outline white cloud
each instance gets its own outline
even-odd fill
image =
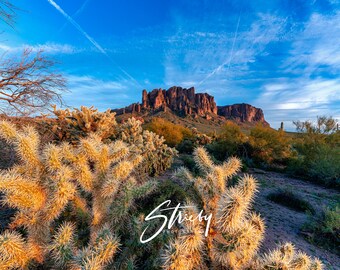
[[[6,53],[22,53],[24,49],[29,49],[35,52],[43,51],[44,53],[51,54],[74,54],[83,51],[82,49],[75,48],[74,46],[67,44],[49,43],[32,45],[28,44],[24,44],[19,46],[9,46],[3,43],[0,43],[0,51],[2,51]]]
[[[164,62],[165,74],[165,83],[168,87],[174,83],[180,85],[189,80],[195,83],[194,85],[200,90],[212,89],[215,91],[232,91],[239,87],[235,81],[236,77],[246,77],[250,70],[249,65],[255,62],[258,55],[265,54],[266,47],[269,43],[277,41],[282,38],[287,19],[269,14],[258,14],[258,19],[253,22],[249,28],[244,27],[248,20],[242,17],[236,17],[230,18],[230,26],[231,32],[218,29],[214,32],[209,31],[205,32],[191,31],[185,29],[185,23],[180,22],[176,33],[167,39],[171,49],[166,53]],[[208,26],[197,22],[195,29],[202,29],[208,28]],[[191,21],[188,25],[193,25]]]
[[[299,73],[303,72],[303,74],[308,75],[318,71],[323,66],[327,66],[328,69],[332,71],[340,71],[340,10],[334,14],[326,15],[315,13],[311,15],[310,19],[303,26],[303,30],[299,33],[297,33],[296,37],[292,44],[292,49],[290,52],[290,57],[283,63],[282,68],[286,70],[286,72]]]
[[[258,99],[254,101],[254,104],[263,108],[267,119],[274,127],[278,127],[281,121],[288,121],[287,127],[291,129],[293,128],[292,121],[297,120],[315,119],[319,115],[327,115],[332,116],[335,118],[340,118],[340,107],[336,105],[340,102],[340,79],[326,79],[322,78],[310,79],[300,79],[302,78],[293,79],[285,78],[273,83],[268,83],[263,86],[263,91]]]
[[[66,75],[65,78],[67,79],[69,92],[64,94],[64,98],[68,106],[79,107],[82,105],[87,106],[94,106],[101,110],[105,110],[109,108],[119,108],[127,106],[131,103],[136,102],[135,97],[137,94],[128,89],[133,89],[133,83],[126,80],[104,80],[89,76],[84,76]],[[140,94],[140,89],[138,89],[138,93]]]

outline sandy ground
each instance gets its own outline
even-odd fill
[[[271,172],[267,172],[259,170],[251,170],[249,173],[256,177],[260,184],[260,188],[254,203],[254,209],[259,212],[266,222],[266,227],[265,239],[262,246],[262,251],[266,251],[275,247],[279,243],[290,241],[298,248],[310,255],[319,257],[324,263],[327,269],[340,269],[340,258],[336,254],[316,246],[308,242],[300,233],[300,229],[308,220],[307,214],[295,211],[270,201],[265,197],[270,193],[280,188],[286,188],[291,189],[309,202],[317,212],[329,204],[340,200],[340,193],[331,189],[327,189],[317,185],[307,182],[292,178],[280,173]]]

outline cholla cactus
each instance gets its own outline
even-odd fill
[[[33,128],[27,127],[21,132],[17,130],[13,125],[7,122],[0,122],[0,137],[15,145],[16,151],[20,157],[21,163],[7,171],[0,173],[0,191],[4,192],[3,202],[10,207],[18,209],[13,220],[10,225],[11,230],[18,227],[23,227],[27,229],[27,241],[21,240],[22,244],[18,246],[30,250],[29,257],[41,263],[45,256],[46,252],[44,247],[50,239],[50,225],[59,215],[69,201],[74,199],[77,195],[77,185],[71,181],[72,177],[72,171],[71,167],[60,162],[56,167],[52,161],[58,161],[62,158],[63,152],[57,147],[51,145],[46,148],[42,156],[39,152],[39,137]],[[16,240],[10,240],[14,237],[9,237],[8,241],[14,245]],[[55,153],[58,148],[59,153]],[[5,263],[9,261],[5,258]],[[20,238],[17,234],[16,239]],[[6,242],[0,242],[1,245]],[[2,235],[6,239],[6,235]]]
[[[131,150],[127,144],[118,140],[104,145],[100,137],[94,134],[80,140],[78,144],[74,146],[64,143],[58,146],[51,144],[44,147],[43,152],[39,151],[39,137],[33,128],[27,127],[23,131],[19,131],[11,124],[7,122],[0,122],[0,136],[14,144],[22,162],[11,169],[0,174],[0,191],[4,192],[4,204],[18,209],[9,229],[24,227],[27,231],[27,238],[9,230],[0,236],[0,269],[25,268],[31,260],[42,264],[51,250],[54,260],[61,266],[74,269],[101,269],[110,262],[118,246],[118,240],[110,229],[110,224],[117,224],[122,221],[122,217],[133,204],[134,200],[148,194],[156,184],[152,182],[140,182],[133,175],[135,168],[139,165],[143,158]],[[54,223],[69,203],[87,213],[90,218],[90,239],[87,249],[77,249],[74,240],[74,227],[69,224],[62,225],[52,241],[51,232],[54,228]],[[118,213],[112,211],[113,201],[121,203]]]
[[[279,270],[283,269],[302,270],[319,270],[323,269],[323,265],[321,261],[317,259],[313,259],[304,253],[299,251],[296,251],[294,247],[291,243],[287,243],[282,245],[278,248],[274,250],[269,253],[262,256],[257,259],[250,268],[253,269],[268,269]]]
[[[140,121],[134,118],[130,118],[127,122],[124,123],[118,127],[117,138],[121,139],[132,147],[135,152],[140,154],[143,156],[144,160],[140,168],[142,172],[146,172],[150,175],[156,175],[164,171],[171,166],[174,157],[178,152],[174,149],[169,147],[163,142],[165,142],[164,138],[154,133],[147,130],[143,131]]]
[[[56,117],[56,121],[47,121],[48,126],[52,131],[60,142],[65,140],[74,142],[79,140],[79,138],[85,137],[89,134],[94,133],[102,139],[105,139],[113,135],[117,125],[114,113],[109,109],[104,112],[98,112],[98,110],[91,107],[90,108],[83,106],[79,109],[70,110],[68,109],[64,110],[58,109],[53,105],[53,112]]]
[[[64,110],[58,110],[54,106],[54,115],[57,117],[55,121],[45,118],[45,126],[54,133],[57,141],[66,141],[76,143],[81,139],[94,134],[102,140],[107,141],[106,139],[118,139],[127,143],[132,151],[143,156],[144,160],[139,168],[140,172],[147,173],[153,176],[161,173],[171,166],[174,157],[177,153],[176,150],[167,146],[163,137],[161,137],[154,133],[149,131],[143,131],[140,121],[133,118],[128,119],[124,124],[117,124],[115,118],[115,114],[108,110],[102,113],[92,107],[89,108],[82,106],[80,110],[75,108],[72,112],[68,109]]]
[[[64,223],[58,230],[49,248],[57,267],[64,269],[80,270],[87,269],[99,270],[104,269],[110,262],[111,264],[114,255],[118,249],[119,245],[119,240],[108,227],[104,226],[97,234],[94,240],[85,248],[81,250],[76,248],[75,243],[75,229],[73,224],[68,223]]]
[[[287,245],[283,256],[280,249],[262,257],[256,255],[264,234],[265,226],[261,217],[257,214],[250,211],[250,207],[257,188],[257,183],[255,179],[248,175],[243,176],[235,186],[228,187],[228,180],[239,171],[241,164],[240,160],[236,158],[230,158],[221,165],[215,165],[212,161],[204,148],[198,147],[194,152],[194,159],[202,175],[196,178],[185,168],[179,168],[173,177],[184,179],[193,184],[201,199],[206,214],[212,214],[213,217],[207,237],[203,237],[202,227],[185,222],[177,237],[163,253],[164,269],[170,270],[175,269],[207,269],[203,257],[205,252],[208,257],[209,269],[307,269],[321,269],[322,265],[317,260],[312,262],[306,254],[298,253],[293,256],[293,251],[289,251],[289,245]],[[288,268],[279,266],[288,264]]]

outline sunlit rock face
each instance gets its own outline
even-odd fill
[[[171,111],[180,116],[192,116],[196,118],[200,116],[210,119],[220,116],[240,122],[260,122],[266,125],[268,125],[264,118],[263,110],[248,104],[238,104],[222,106],[217,106],[213,96],[206,93],[195,93],[195,87],[185,88],[174,86],[167,90],[159,88],[148,92],[145,90],[142,91],[142,103],[134,103],[124,108],[112,110],[119,115],[127,113],[139,113],[143,112],[152,113],[160,111]]]
[[[261,109],[248,104],[242,103],[243,104],[238,104],[223,106],[218,106],[218,115],[222,116],[228,119],[231,119],[242,122],[260,122],[267,125],[269,124],[265,121],[263,110]]]

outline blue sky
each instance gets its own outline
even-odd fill
[[[14,30],[1,21],[2,34],[0,41],[0,54],[19,54],[25,46],[36,50],[42,49],[59,62],[58,69],[67,78],[70,91],[64,98],[69,106],[92,105],[101,109],[122,107],[141,100],[141,89],[168,88],[174,85],[186,87],[194,86],[197,92],[207,92],[215,97],[218,105],[224,105],[245,102],[264,109],[266,120],[276,129],[283,120],[288,128],[292,128],[291,121],[296,120],[312,119],[319,115],[331,115],[340,120],[340,0],[283,0],[279,1],[257,0],[242,1],[238,0],[176,0],[160,1],[150,0],[140,1],[126,0],[122,1],[96,0],[12,0],[20,9]]]

